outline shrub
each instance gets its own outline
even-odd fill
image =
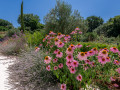
[[[57,81],[56,77],[54,76],[52,72],[49,72],[46,70],[44,62],[43,63],[44,54],[42,50],[37,52],[35,52],[35,49],[31,49],[31,48],[27,51],[22,51],[22,52],[19,56],[14,63],[14,64],[9,67],[10,75],[10,81],[9,83],[13,86],[12,90],[16,89],[17,90],[47,90],[48,87],[55,86]],[[52,89],[50,90],[58,90],[54,88]]]
[[[13,38],[7,39],[0,43],[0,52],[5,55],[16,55],[20,53],[21,51],[21,49],[25,49],[25,41],[23,36],[21,37]]]
[[[16,29],[12,29],[8,30],[8,32],[6,34],[6,36],[11,37],[16,34],[17,35],[19,36],[21,34],[20,30]]]
[[[32,34],[28,32],[25,33],[26,40],[29,46],[38,46],[40,43],[40,41],[41,43],[44,37],[44,33],[37,31],[36,31]]]

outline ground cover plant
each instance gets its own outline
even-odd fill
[[[49,35],[45,35],[47,36],[43,39],[44,44],[45,42],[46,44],[45,48],[48,50],[48,55],[46,55],[44,59],[44,63],[46,64],[46,70],[51,71],[54,73],[54,74],[58,79],[61,84],[61,89],[64,90],[68,89],[71,90],[78,90],[81,88],[87,88],[86,85],[95,84],[97,85],[98,83],[101,85],[105,86],[110,89],[119,89],[120,87],[119,83],[120,77],[120,51],[115,47],[109,47],[109,49],[107,45],[98,45],[97,47],[93,47],[96,45],[91,45],[83,44],[83,45],[78,42],[79,43],[73,42],[71,41],[71,37],[75,36],[67,35],[66,35],[59,33],[57,34],[51,31],[50,31]],[[77,28],[70,34],[81,34],[79,28]],[[42,47],[41,43],[40,46],[36,48],[36,52],[37,51]]]
[[[54,87],[57,83],[57,79],[56,78],[53,74],[52,72],[48,72],[45,67],[45,64],[43,60],[44,58],[44,54],[45,54],[42,50],[37,52],[34,49],[30,48],[30,49],[26,51],[24,50],[21,52],[14,62],[14,64],[9,67],[10,74],[9,78],[9,82],[11,86],[14,86],[10,89],[13,90],[47,90],[48,87],[53,87],[55,88],[50,90],[56,90],[56,88]]]

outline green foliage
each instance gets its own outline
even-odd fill
[[[88,32],[92,32],[94,29],[103,24],[104,20],[100,17],[94,16],[89,16],[91,17],[87,17],[87,19],[86,19],[88,23]]]
[[[38,46],[40,43],[40,41],[41,43],[44,37],[44,32],[41,32],[45,30],[38,31],[36,30],[32,35],[30,32],[26,32],[25,34],[26,40],[29,46]]]
[[[87,27],[85,27],[86,23],[84,19],[82,18],[84,17],[81,17],[79,12],[76,10],[72,13],[72,9],[71,5],[68,4],[63,1],[59,0],[57,0],[56,4],[57,3],[55,7],[51,10],[50,11],[44,18],[46,33],[49,33],[49,31],[53,31],[57,33],[60,32],[64,34],[68,34],[77,27],[81,27],[81,31],[82,29],[85,33],[87,31]]]
[[[118,37],[116,36],[120,35],[120,16],[115,16],[114,18],[110,18],[107,22],[102,25],[101,25],[93,31],[97,32],[97,34],[102,35],[100,34],[104,34],[104,36],[113,37]]]
[[[0,31],[6,31],[14,27],[13,26],[10,22],[9,22],[5,20],[1,19],[0,20]]]
[[[40,24],[39,20],[40,22],[40,20],[38,15],[28,14],[24,14],[23,16],[24,26],[27,27],[31,27],[29,28],[33,31],[36,29],[41,29],[45,26],[42,24]],[[21,17],[19,15],[18,19],[18,23],[21,24]]]
[[[12,29],[11,29],[7,31],[6,36],[11,37],[16,34],[18,37],[21,33],[19,29],[14,29],[16,28]]]

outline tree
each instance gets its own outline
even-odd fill
[[[22,29],[24,33],[24,26],[23,13],[23,2],[22,0],[21,7],[21,17],[20,15],[21,19],[21,31]]]
[[[94,16],[89,16],[91,17],[87,17],[87,19],[86,19],[88,23],[88,32],[92,32],[94,29],[103,24],[104,20],[100,17]]]
[[[28,14],[24,14],[23,16],[24,26],[26,27],[30,27],[32,31],[33,30],[37,29],[41,26],[39,26],[40,24],[39,20],[40,22],[40,20],[38,15]],[[18,19],[18,23],[21,24],[21,17],[19,15]],[[42,26],[42,28],[43,28],[43,27]]]
[[[13,28],[12,22],[11,24],[10,22],[6,20],[0,19],[0,31],[5,31],[10,29]]]
[[[110,19],[108,23],[112,23],[112,27],[110,31],[108,32],[108,36],[112,36],[117,37],[119,34],[120,36],[120,15],[116,16],[115,17]]]
[[[47,33],[52,30],[53,31],[57,33],[57,32],[61,32],[62,33],[67,34],[69,33],[77,27],[80,27],[81,28],[85,22],[84,21],[83,19],[78,12],[79,11],[74,11],[74,13],[72,13],[72,9],[71,5],[68,4],[63,1],[59,0],[57,0],[55,7],[51,10],[50,11],[44,18],[45,26],[46,31]]]

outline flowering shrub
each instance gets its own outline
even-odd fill
[[[51,31],[50,31],[49,35],[45,35],[47,36],[42,41],[46,43],[46,47],[48,50],[48,56],[45,56],[44,62],[46,65],[46,70],[51,71],[55,74],[61,84],[61,88],[62,90],[66,90],[67,88],[71,90],[78,90],[81,88],[87,88],[86,85],[87,84],[89,85],[93,83],[94,81],[94,85],[97,82],[102,82],[101,84],[107,85],[110,88],[114,88],[114,87],[119,88],[120,86],[118,83],[112,83],[112,81],[115,81],[119,79],[120,75],[120,67],[119,69],[120,63],[120,51],[115,47],[111,47],[110,49],[104,48],[98,49],[95,47],[91,49],[89,47],[92,47],[89,45],[83,48],[88,48],[90,49],[88,51],[83,51],[85,50],[83,49],[80,49],[84,46],[79,43],[75,45],[69,41],[71,40],[71,35],[66,35],[59,33],[57,34]],[[76,27],[75,31],[80,29]],[[112,84],[113,87],[111,87]],[[72,33],[73,34],[74,30]]]

